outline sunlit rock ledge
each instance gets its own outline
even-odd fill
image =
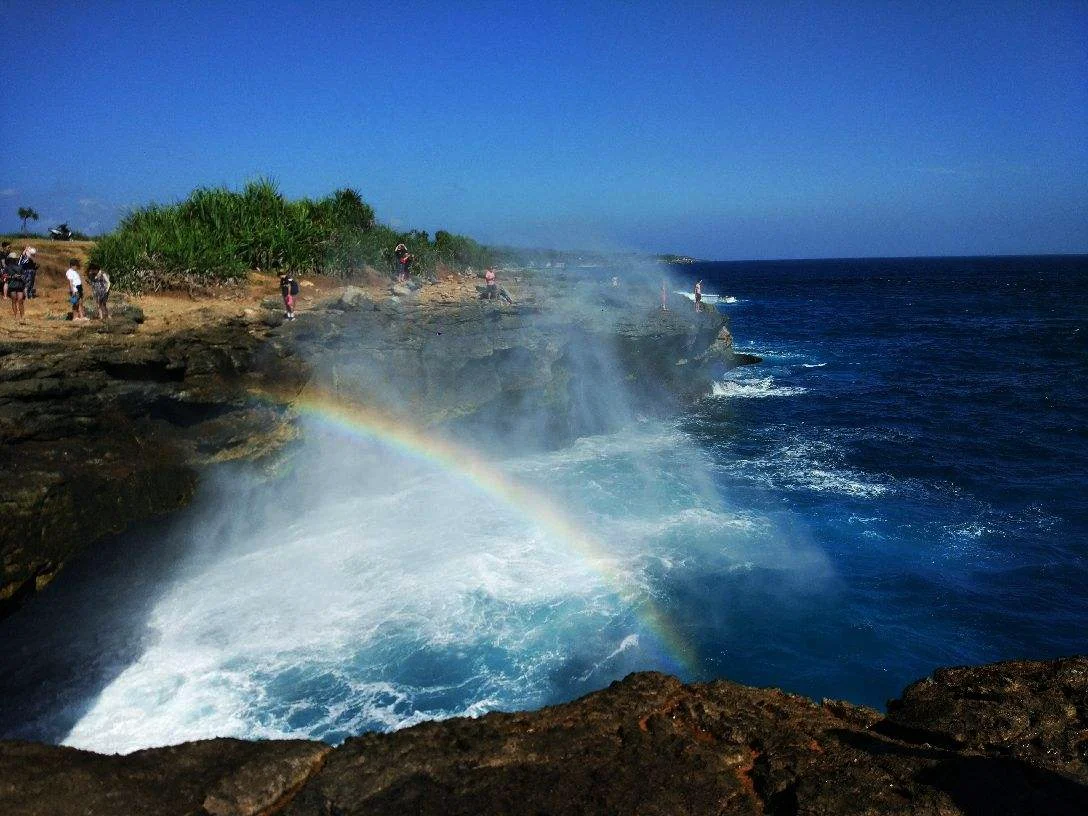
[[[426,723],[394,733],[361,735],[335,748],[316,742],[216,739],[113,756],[29,743],[0,742],[0,810],[6,814],[284,814],[289,816],[375,814],[954,814],[1082,814],[1088,812],[1088,657],[1075,657],[1048,662],[1012,662],[941,670],[907,688],[886,715],[841,701],[814,701],[773,689],[756,689],[725,681],[690,686],[656,673],[639,673],[573,702],[527,713],[494,713],[478,718]]]

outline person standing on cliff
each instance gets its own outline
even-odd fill
[[[112,284],[107,274],[100,267],[91,264],[88,268],[88,274],[90,278],[92,291],[94,295],[96,303],[100,320],[109,320],[108,297]]]
[[[410,271],[410,266],[414,260],[414,256],[408,251],[405,245],[402,243],[396,246],[394,253],[398,266],[398,281],[405,282],[409,281]]]
[[[81,262],[75,258],[69,260],[69,267],[65,274],[69,285],[69,302],[72,307],[72,321],[78,320],[83,321],[88,320],[84,314],[82,305],[83,293],[82,279],[78,271]]]
[[[295,320],[295,315],[294,309],[295,299],[299,292],[299,284],[290,273],[286,272],[280,276],[280,288],[285,306],[285,318],[289,320]]]
[[[3,295],[11,300],[12,315],[21,322],[25,322],[25,279],[23,271],[17,263],[18,256],[14,252],[10,252],[3,260],[4,264]]]
[[[694,284],[694,290],[695,312],[702,312],[702,280],[700,279]]]
[[[33,247],[28,246],[23,249],[22,255],[19,260],[19,266],[23,269],[26,282],[26,295],[27,299],[34,298],[37,296],[36,289],[36,274],[38,267],[34,257],[38,251]]]

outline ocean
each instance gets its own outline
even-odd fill
[[[578,697],[636,670],[664,670],[691,682],[723,679],[881,707],[907,684],[941,666],[1088,653],[1088,256],[1070,257],[930,258],[708,263],[672,267],[678,291],[700,278],[729,320],[736,347],[764,361],[728,372],[698,403],[668,419],[645,417],[554,450],[514,454],[470,451],[383,429],[343,406],[316,406],[304,419],[305,440],[289,456],[288,474],[272,481],[241,466],[219,470],[188,511],[125,535],[94,561],[80,559],[48,590],[0,625],[0,736],[40,739],[104,751],[123,751],[209,736],[308,737],[336,743],[360,731],[401,728],[428,719],[537,707]]]

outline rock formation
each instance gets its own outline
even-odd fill
[[[84,329],[85,337],[53,343],[0,343],[0,471],[12,475],[0,497],[2,577],[0,584],[0,614],[11,610],[25,595],[42,588],[73,555],[103,536],[120,531],[132,522],[177,509],[191,499],[199,467],[216,461],[263,455],[289,436],[283,410],[246,399],[246,385],[267,380],[298,383],[300,367],[287,365],[291,350],[267,343],[265,334],[238,320],[150,339]]]
[[[348,815],[353,814],[904,814],[1082,814],[1088,812],[1088,657],[1046,662],[1013,662],[945,670],[909,687],[883,718],[877,711],[835,701],[816,702],[776,690],[751,688],[724,681],[688,686],[662,674],[637,674],[577,701],[537,711],[428,723],[390,734],[365,734],[336,747],[298,741],[244,742],[223,738],[116,756],[25,743],[0,743],[0,809],[10,816],[87,813]]]
[[[706,393],[713,367],[730,363],[731,348],[715,357],[713,365],[698,363],[725,323],[717,312],[660,311],[656,291],[620,290],[554,275],[519,282],[517,306],[481,302],[472,297],[406,298],[349,286],[300,313],[300,319],[284,325],[281,302],[273,297],[228,319],[210,314],[204,325],[145,337],[137,328],[142,316],[130,309],[106,329],[95,323],[50,342],[0,342],[0,472],[12,475],[0,497],[0,617],[47,584],[76,553],[138,521],[177,509],[191,500],[201,468],[218,461],[266,456],[295,435],[291,399],[313,378],[350,400],[411,417],[414,424],[455,426],[467,436],[505,435],[505,444],[552,444],[624,420],[584,396],[606,385],[627,390],[639,411],[663,410]]]

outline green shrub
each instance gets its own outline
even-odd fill
[[[225,283],[244,277],[249,270],[290,270],[297,273],[318,272],[347,278],[368,266],[391,272],[394,267],[393,247],[403,242],[416,257],[416,272],[431,274],[439,261],[449,266],[484,265],[489,251],[470,239],[439,230],[432,245],[427,232],[413,230],[402,234],[376,222],[374,211],[354,189],[343,188],[320,200],[287,201],[270,179],[257,179],[236,192],[223,188],[199,188],[181,203],[170,205],[152,204],[126,214],[114,232],[102,237],[92,250],[89,261],[108,270],[117,286],[134,292]]]

